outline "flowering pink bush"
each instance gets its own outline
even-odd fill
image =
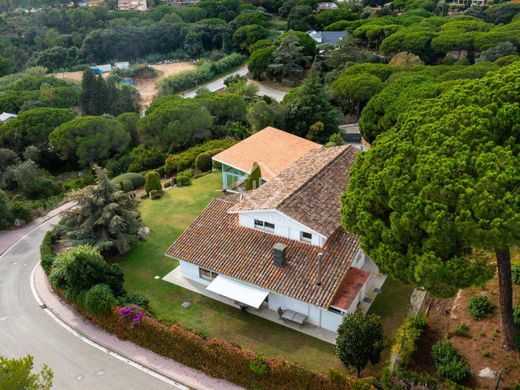
[[[136,305],[129,305],[131,306],[118,307],[117,310],[120,316],[119,321],[126,324],[139,325],[146,314],[145,310],[140,307]]]

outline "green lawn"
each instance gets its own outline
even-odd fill
[[[282,357],[315,370],[325,371],[331,368],[342,370],[342,366],[334,354],[332,345],[247,313],[242,313],[237,309],[161,280],[153,279],[157,275],[163,277],[179,264],[173,260],[163,255],[166,250],[213,198],[220,196],[221,174],[210,174],[193,181],[193,186],[172,189],[166,192],[163,198],[155,201],[145,200],[141,202],[140,209],[143,220],[152,231],[148,241],[138,242],[120,263],[125,272],[127,290],[131,293],[142,293],[150,298],[150,311],[159,319],[174,322],[212,337],[239,344],[267,357]],[[384,314],[387,303],[402,313],[403,301],[395,294],[402,290],[394,286],[387,291],[393,294],[379,305],[378,301],[386,297],[387,290],[385,285],[381,295],[374,304],[374,309]],[[185,301],[191,302],[189,309],[183,309],[180,304]],[[390,311],[385,320],[393,317]]]

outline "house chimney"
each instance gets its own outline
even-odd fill
[[[317,274],[316,283],[319,287],[321,285],[322,273],[322,263],[323,253],[319,252],[317,255]]]
[[[282,267],[285,265],[286,261],[286,253],[287,245],[286,245],[282,243],[277,243],[273,245],[273,259],[274,265],[278,267]]]

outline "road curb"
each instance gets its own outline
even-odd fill
[[[58,311],[54,310],[51,305],[47,305],[38,292],[38,288],[35,279],[37,270],[44,272],[39,261],[32,270],[30,283],[33,294],[39,306],[57,322],[68,331],[95,348],[123,361],[132,366],[164,382],[183,390],[200,389],[183,383],[179,378],[172,377],[161,372],[150,366],[145,365],[136,361],[125,353],[112,349],[112,347],[101,341],[92,338],[77,326],[69,322],[65,321]],[[57,296],[60,301],[62,300]]]

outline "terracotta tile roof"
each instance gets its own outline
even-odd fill
[[[167,251],[166,255],[201,266],[219,273],[293,298],[324,307],[328,307],[337,289],[359,249],[358,237],[346,232],[342,228],[338,228],[327,241],[323,248],[288,239],[239,225],[237,214],[227,212],[235,203],[226,198],[213,200],[192,224]],[[272,255],[272,246],[279,242],[287,245],[287,263],[281,268],[274,265]],[[322,285],[316,286],[317,266],[317,256],[319,252],[323,252],[322,267]]]
[[[350,268],[339,286],[335,295],[330,304],[332,306],[346,310],[348,310],[361,289],[370,276],[370,272],[355,268]]]
[[[237,212],[251,210],[265,210],[276,209],[328,238],[340,225],[340,199],[346,188],[348,181],[348,172],[359,150],[352,146],[346,145],[335,147],[311,150],[272,180],[253,191],[244,194],[243,200],[232,208],[230,212]]]
[[[313,149],[323,148],[319,144],[272,127],[267,127],[261,130],[235,145],[214,156],[213,159],[225,164],[249,173],[254,163],[257,162],[260,166],[263,179],[268,181],[273,177],[277,175],[309,151]]]

